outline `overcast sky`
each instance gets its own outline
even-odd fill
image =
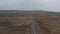
[[[60,0],[0,0],[0,10],[42,10],[55,11],[60,11]]]

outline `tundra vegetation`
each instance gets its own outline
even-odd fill
[[[9,16],[11,17],[7,16],[0,16],[0,34],[30,34],[30,29],[29,24],[29,20],[27,16]]]
[[[34,18],[33,19],[35,20],[39,27],[41,32],[43,33],[41,34],[60,34],[60,15],[55,14],[44,13],[37,15],[33,15]]]

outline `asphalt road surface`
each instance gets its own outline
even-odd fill
[[[29,17],[30,19],[30,24],[31,30],[31,34],[38,34],[38,32],[36,28],[37,28],[36,24],[35,23],[32,18],[33,17]]]

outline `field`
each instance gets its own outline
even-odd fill
[[[60,34],[60,13],[58,12],[54,12],[40,11],[32,11],[34,10],[30,11],[26,11],[22,10],[24,11],[20,10],[22,11],[18,10],[4,10],[6,11],[2,10],[0,12],[0,34],[31,34],[31,31],[34,31],[30,29],[33,28],[29,26],[31,26],[29,17],[33,17],[32,21],[30,21],[35,23],[37,27],[36,28],[35,26],[36,30],[38,30],[38,34]]]
[[[42,33],[43,34],[60,34],[60,15],[54,14],[50,15],[52,14],[45,13],[43,13],[41,14],[32,16],[35,18],[33,18],[36,22],[36,24],[37,22],[39,26]]]
[[[29,20],[27,16],[14,16],[8,17],[4,16],[6,17],[0,17],[0,34],[30,34],[30,29],[29,24]]]

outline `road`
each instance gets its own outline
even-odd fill
[[[36,28],[37,28],[36,24],[35,23],[32,18],[33,17],[29,17],[30,19],[30,24],[31,30],[31,34],[38,34],[38,32]]]

